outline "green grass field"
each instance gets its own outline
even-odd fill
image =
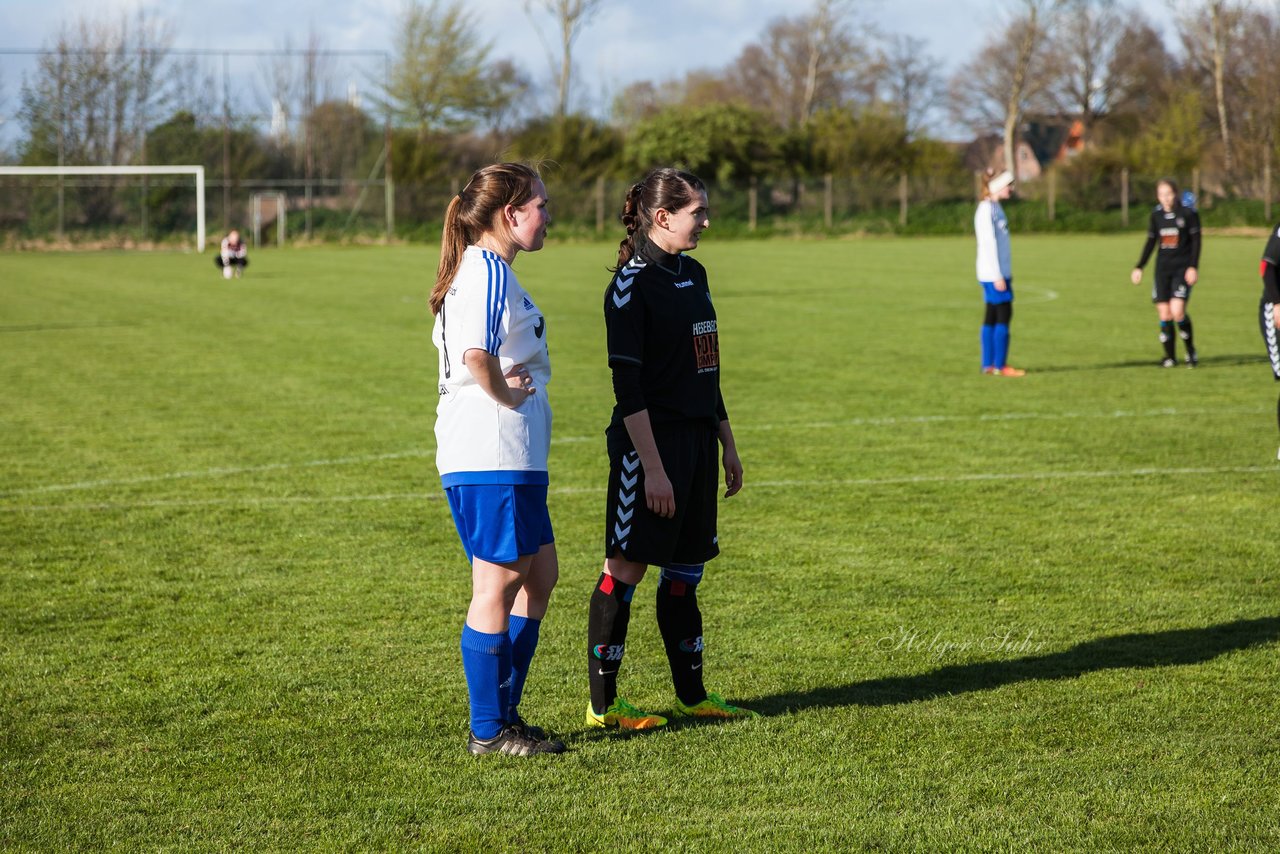
[[[436,364],[425,303],[436,254],[425,247],[262,251],[243,281],[222,282],[206,256],[122,254],[0,255],[0,547],[0,848],[625,850],[1022,849],[1274,850],[1280,847],[1280,664],[1280,577],[1276,394],[1256,326],[1258,239],[1209,237],[1192,308],[1203,367],[1159,370],[1154,309],[1127,277],[1140,237],[1014,237],[1017,304],[1011,361],[1032,372],[1022,381],[979,376],[980,296],[965,238],[719,243],[711,235],[697,254],[709,269],[720,318],[725,393],[746,466],[746,489],[721,507],[721,554],[700,590],[706,616],[708,686],[764,714],[760,720],[621,737],[584,730],[586,604],[601,561],[605,465],[602,433],[611,404],[600,309],[612,248],[603,244],[553,245],[515,265],[548,316],[556,419],[551,498],[562,570],[522,711],[569,741],[568,755],[527,760],[467,756],[465,691],[457,646],[470,581],[432,462]],[[622,683],[627,697],[659,711],[672,701],[648,579],[638,595]]]

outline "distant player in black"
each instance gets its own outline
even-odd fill
[[[1201,244],[1199,215],[1191,205],[1184,205],[1175,182],[1170,179],[1162,179],[1157,186],[1158,205],[1152,211],[1147,239],[1140,258],[1130,277],[1135,286],[1142,281],[1142,271],[1154,248],[1158,246],[1151,300],[1156,304],[1160,322],[1160,339],[1164,348],[1163,367],[1176,367],[1176,342],[1174,328],[1176,323],[1177,334],[1185,343],[1187,365],[1192,368],[1198,364],[1190,317],[1186,313],[1186,304],[1198,279],[1198,268]]]
[[[606,435],[610,469],[606,515],[605,565],[590,602],[588,635],[590,700],[585,717],[589,725],[641,731],[666,725],[665,717],[644,712],[617,695],[616,680],[624,653],[632,594],[651,564],[661,567],[656,614],[674,681],[676,714],[712,718],[752,717],[755,713],[729,704],[704,689],[702,619],[696,596],[705,563],[719,554],[716,524],[719,469],[717,441],[722,446],[726,498],[740,491],[743,473],[720,388],[718,329],[705,269],[683,252],[694,249],[709,222],[706,189],[698,177],[672,169],[657,169],[629,190],[621,217],[628,234],[620,244],[616,272],[604,296],[608,351],[616,403]]]
[[[1266,245],[1260,265],[1260,271],[1263,281],[1263,289],[1259,310],[1260,327],[1275,380],[1280,381],[1280,271],[1280,224],[1272,232]],[[1280,426],[1280,399],[1277,403],[1277,421]],[[1280,451],[1276,457],[1280,460]]]

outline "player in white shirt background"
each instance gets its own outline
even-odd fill
[[[544,317],[511,268],[517,253],[541,250],[550,220],[546,187],[535,170],[525,164],[503,163],[480,168],[446,209],[441,256],[430,303],[434,318],[433,341],[439,352],[439,396],[436,426],[437,464],[460,538],[472,567],[472,594],[460,643],[470,702],[471,731],[468,751],[525,756],[564,751],[564,745],[522,720],[518,707],[549,599],[558,578],[558,563],[547,502],[551,410],[544,389],[551,376]]]
[[[1008,221],[999,201],[1009,199],[1015,177],[1008,170],[997,175],[987,169],[981,200],[975,213],[974,225],[977,242],[976,270],[978,279],[984,290],[985,314],[981,334],[982,370],[984,374],[1011,377],[1022,377],[1025,371],[1007,365],[1013,302],[1012,273]]]
[[[221,269],[225,279],[240,278],[248,265],[247,248],[238,230],[233,229],[221,240],[219,253],[214,257],[214,264]]]

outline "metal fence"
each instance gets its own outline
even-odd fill
[[[960,170],[933,174],[758,178],[710,185],[712,218],[718,232],[736,236],[863,233],[968,234],[979,177]],[[212,232],[225,222],[267,245],[277,242],[276,203],[253,205],[255,195],[282,194],[288,242],[401,240],[435,242],[447,204],[466,176],[432,183],[387,183],[381,179],[270,179],[208,180],[206,219]],[[0,242],[10,248],[68,245],[189,245],[195,230],[196,202],[191,182],[168,177],[17,178],[0,176]],[[1015,228],[1024,231],[1107,231],[1142,228],[1161,176],[1120,169],[1106,171],[1048,170],[1035,180],[1019,183],[1017,197],[1006,205]],[[576,183],[553,173],[546,176],[557,234],[584,238],[615,236],[623,197],[631,182],[617,178]],[[1178,178],[1198,196],[1206,226],[1271,226],[1270,199],[1235,196],[1203,181],[1198,171]]]

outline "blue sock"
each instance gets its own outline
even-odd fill
[[[1006,365],[1009,346],[1009,324],[996,324],[993,328],[993,366],[997,368],[1004,368]]]
[[[522,695],[523,689],[539,638],[540,620],[512,614],[509,620],[508,635],[511,647],[512,673],[508,711],[508,720],[514,720]]]
[[[983,324],[981,335],[982,365],[983,369],[995,366],[994,357],[994,352],[995,346],[994,342],[995,330],[995,326],[991,324]]]
[[[471,732],[479,739],[488,739],[497,736],[505,726],[511,678],[511,644],[507,633],[480,633],[464,623],[460,646],[470,701]]]

